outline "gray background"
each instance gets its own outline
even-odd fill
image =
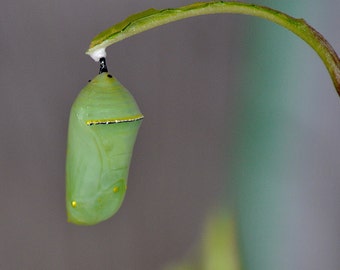
[[[151,7],[160,8],[188,4],[188,1],[104,1],[87,1],[6,0],[1,2],[0,17],[0,85],[1,89],[0,110],[0,235],[0,269],[160,269],[167,263],[183,257],[199,237],[202,222],[210,210],[227,201],[229,161],[234,158],[230,153],[238,133],[236,124],[242,99],[235,86],[243,80],[240,73],[247,64],[247,44],[250,38],[242,35],[252,32],[253,19],[232,15],[207,16],[174,23],[142,34],[117,44],[108,50],[108,69],[133,93],[145,117],[136,144],[129,177],[129,189],[122,208],[113,218],[94,227],[78,227],[67,223],[64,202],[64,170],[68,116],[70,106],[80,90],[97,73],[98,67],[84,52],[93,36],[107,27],[131,14]],[[340,127],[339,123],[340,107],[328,76],[322,64],[312,52],[308,50],[302,60],[311,58],[315,76],[309,75],[309,83],[323,89],[312,92],[309,109],[293,116],[303,122],[305,138],[323,138],[315,146],[312,140],[301,140],[301,150],[316,146],[307,152],[312,161],[305,163],[306,168],[312,167],[314,154],[323,156],[316,174],[309,175],[302,169],[300,180],[286,189],[298,194],[288,207],[303,210],[290,213],[291,223],[287,222],[286,231],[291,232],[290,236],[304,236],[310,247],[322,244],[321,250],[296,249],[302,254],[292,253],[290,247],[298,247],[301,239],[294,237],[278,244],[285,247],[282,253],[289,262],[286,269],[322,269],[339,269],[339,185],[340,168],[338,160]],[[305,17],[331,41],[336,50],[340,51],[339,22],[340,6],[338,1],[325,1],[324,22],[318,24],[320,12],[312,6],[293,15]],[[318,206],[322,215],[317,218],[308,212]],[[274,0],[261,2],[278,8]],[[318,116],[323,117],[320,121],[312,122]],[[310,237],[321,234],[327,238]],[[299,53],[303,54],[306,49],[302,47]],[[314,220],[324,220],[315,225]]]

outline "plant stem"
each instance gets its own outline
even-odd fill
[[[90,55],[99,50],[104,49],[110,45],[134,35],[165,24],[191,17],[203,15],[222,13],[231,13],[248,15],[260,17],[266,19],[284,27],[297,35],[313,48],[320,57],[325,65],[332,79],[338,95],[340,96],[340,59],[332,47],[322,35],[313,28],[307,24],[305,20],[295,18],[276,10],[266,7],[250,4],[238,2],[222,2],[200,2],[178,8],[172,8],[160,10],[151,9],[132,15],[121,22],[107,29],[96,36],[92,41],[86,53]]]

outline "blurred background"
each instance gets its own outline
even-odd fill
[[[145,117],[135,147],[129,178],[129,187],[123,206],[114,217],[96,226],[81,227],[66,223],[65,202],[65,158],[69,109],[78,93],[98,71],[98,65],[84,54],[90,41],[96,34],[131,14],[153,7],[158,9],[185,5],[193,2],[174,0],[99,0],[95,1],[3,0],[0,11],[0,90],[0,120],[2,124],[0,140],[0,269],[115,269],[122,270],[179,269],[214,270],[259,269],[339,270],[340,243],[340,164],[339,160],[340,112],[339,100],[326,70],[314,51],[287,30],[261,19],[237,15],[213,15],[193,18],[163,26],[120,42],[107,50],[109,71],[134,95]],[[253,3],[266,5],[305,19],[328,39],[336,51],[340,52],[340,1],[329,0],[287,1],[254,0]]]

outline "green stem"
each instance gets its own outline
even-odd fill
[[[279,11],[265,7],[252,4],[237,2],[200,2],[178,8],[163,9],[163,10],[150,9],[133,15],[97,35],[92,41],[86,54],[91,54],[112,44],[139,33],[168,23],[191,17],[210,14],[225,13],[232,13],[250,15],[260,17],[266,19],[284,27],[297,35],[313,48],[323,61],[332,79],[338,95],[340,96],[340,60],[333,48],[320,33],[307,24],[305,20],[294,18]]]

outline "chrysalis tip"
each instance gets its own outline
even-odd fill
[[[104,72],[108,72],[108,71],[105,58],[103,57],[99,59],[100,65],[99,74],[103,73]]]

